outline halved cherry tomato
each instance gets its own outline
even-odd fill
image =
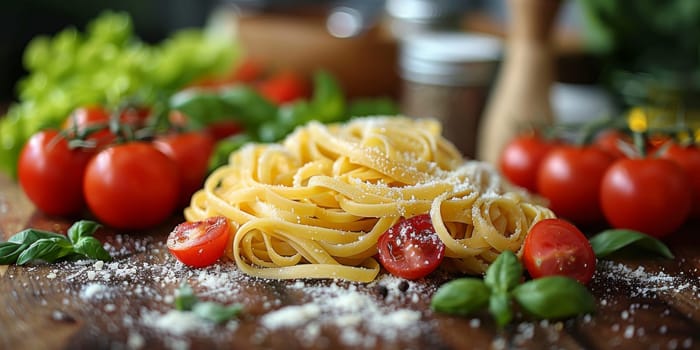
[[[20,185],[27,196],[40,210],[51,215],[66,215],[77,214],[84,208],[85,202],[82,187],[84,173],[87,165],[94,153],[83,148],[70,149],[67,140],[54,130],[45,130],[34,134],[24,146],[21,152],[18,163],[18,177]]]
[[[214,263],[223,256],[229,237],[229,221],[224,217],[219,216],[208,218],[204,220],[195,222],[187,222],[177,225],[167,238],[167,246],[171,253],[180,261],[186,265],[194,267],[203,267],[208,266]]]
[[[549,200],[549,206],[556,214],[580,225],[596,225],[605,221],[600,205],[600,188],[602,179],[607,169],[615,160],[614,156],[598,148],[589,146],[578,147],[576,146],[562,145],[553,150],[543,159],[539,169],[537,180],[537,188],[539,193]]]
[[[657,237],[663,237],[677,230],[687,219],[691,209],[692,193],[691,184],[685,171],[677,164],[669,159],[655,158],[619,159],[608,169],[602,180],[600,196],[603,212],[609,224],[616,228],[624,228],[636,230]]]
[[[185,132],[187,133],[171,134],[157,138],[153,143],[156,148],[175,161],[179,169],[180,179],[180,194],[179,205],[183,206],[189,203],[191,197],[194,192],[201,188],[207,173],[209,159],[213,151],[215,143],[213,138],[206,133],[202,132]]]
[[[305,98],[310,96],[310,85],[308,80],[296,73],[289,71],[283,71],[285,72],[280,72],[267,79],[262,81],[258,84],[257,89],[260,93],[262,95],[270,101],[278,105],[294,101],[298,99]]]
[[[383,267],[393,275],[408,279],[418,279],[424,277],[436,269],[444,258],[445,246],[436,233],[429,215],[424,214],[401,220],[380,236],[377,244],[379,260]]]
[[[100,152],[91,160],[86,169],[83,188],[89,209],[102,222],[115,228],[130,229],[142,229],[154,226],[162,222],[172,214],[178,202],[180,187],[180,177],[178,168],[174,161],[154,147],[151,143],[141,142],[131,142],[110,147]]]
[[[524,242],[522,261],[531,277],[536,278],[554,275],[561,275],[573,278],[583,284],[588,283],[593,277],[596,267],[596,258],[589,241],[577,227],[562,219],[554,218],[541,220],[532,226]]]
[[[505,147],[499,159],[499,166],[501,171],[506,178],[514,184],[524,188],[532,192],[537,192],[537,176],[541,162],[544,158],[555,146],[554,142],[550,142],[535,134],[531,134],[519,136],[510,141]]]

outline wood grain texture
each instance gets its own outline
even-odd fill
[[[536,321],[519,314],[515,323],[499,331],[486,313],[463,318],[434,314],[428,308],[430,296],[447,277],[437,275],[399,287],[400,278],[381,276],[379,282],[367,284],[332,281],[270,281],[243,276],[229,261],[204,270],[191,270],[174,261],[164,246],[166,234],[182,217],[176,217],[159,227],[145,232],[118,232],[104,227],[97,234],[114,257],[114,261],[103,266],[93,262],[0,266],[0,349],[127,349],[131,348],[154,349],[198,348],[263,349],[467,349],[696,349],[700,348],[700,235],[696,225],[691,225],[667,240],[677,258],[673,260],[625,257],[599,263],[596,276],[589,287],[599,301],[595,314],[562,321]],[[222,325],[203,324],[180,333],[173,331],[175,324],[164,317],[172,308],[172,295],[182,281],[188,281],[202,299],[228,303],[243,303],[245,311],[239,320]],[[70,219],[47,217],[36,211],[15,183],[0,176],[0,236],[2,240],[28,226],[64,232],[71,223]],[[315,320],[288,328],[268,329],[261,322],[265,315],[290,305],[302,306],[316,303],[322,307]],[[405,328],[390,326],[386,315],[401,310],[417,312],[420,318]],[[360,303],[345,305],[340,301],[349,289],[358,291],[351,296]],[[365,319],[354,323],[350,318],[358,315],[343,310],[356,306]],[[377,327],[377,320],[387,322],[385,327]]]

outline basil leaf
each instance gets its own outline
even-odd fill
[[[612,230],[606,230],[596,235],[590,239],[590,243],[597,257],[602,258],[628,247],[637,247],[643,250],[655,253],[672,260],[674,256],[668,247],[659,240],[638,231],[623,229],[614,229]]]
[[[0,243],[0,265],[5,265],[15,263],[20,254],[31,244],[27,243],[17,243],[8,241]]]
[[[86,220],[82,220],[74,223],[67,231],[67,235],[72,243],[75,244],[80,241],[81,238],[86,237],[90,237],[102,226],[96,222]]]
[[[193,290],[189,284],[183,282],[175,294],[175,302],[174,302],[176,310],[183,311],[190,311],[193,307],[198,301],[197,297],[194,294]]]
[[[24,244],[26,243],[30,244],[40,239],[47,238],[57,238],[67,240],[69,239],[66,236],[52,232],[42,230],[32,229],[25,229],[10,237],[7,241],[8,242]]]
[[[321,70],[314,73],[313,80],[314,85],[312,98],[310,102],[312,108],[316,113],[316,119],[324,123],[329,123],[342,119],[345,108],[345,100],[344,95],[337,81],[330,73]]]
[[[188,116],[188,122],[196,128],[201,128],[216,121],[229,120],[234,120],[242,123],[247,130],[254,130],[262,123],[275,119],[278,108],[250,86],[237,85],[218,92],[194,90],[187,90],[176,94],[171,97],[169,102],[171,108],[180,111]]]
[[[387,115],[396,115],[400,113],[400,109],[394,101],[393,99],[384,97],[385,98],[361,98],[352,100],[348,105],[346,109],[345,116],[346,120],[352,117],[364,116]]]
[[[241,147],[245,144],[254,140],[248,133],[240,133],[217,142],[214,150],[209,160],[208,169],[209,172],[213,171],[219,167],[228,163],[229,155]]]
[[[288,126],[276,121],[269,121],[264,123],[259,127],[257,136],[260,141],[268,143],[273,142],[280,140],[293,130],[294,126]]]
[[[22,265],[34,260],[42,260],[48,262],[53,262],[70,254],[73,252],[73,248],[70,242],[64,237],[60,238],[43,238],[36,241],[32,244],[18,256],[16,263],[18,265]]]
[[[523,267],[514,253],[506,250],[501,253],[489,267],[486,272],[484,279],[485,284],[493,291],[496,292],[504,293],[509,291],[519,284],[523,273]]]
[[[431,307],[434,311],[451,314],[463,315],[467,315],[486,306],[489,301],[490,290],[482,280],[474,278],[461,278],[446,283],[439,288],[431,299]]]
[[[244,123],[247,129],[252,129],[253,127],[274,119],[276,117],[277,107],[270,102],[253,88],[249,86],[239,85],[232,88],[224,90],[219,94],[222,100],[233,113],[225,117],[236,116],[241,119],[240,121]]]
[[[206,91],[190,90],[186,90],[172,96],[169,102],[171,108],[179,111],[188,116],[188,121],[194,128],[201,128],[215,121],[224,119],[228,116],[233,116],[234,110],[229,106],[225,102],[219,94]]]
[[[550,276],[529,281],[520,285],[513,289],[512,294],[521,307],[531,314],[538,318],[549,319],[556,319],[569,317],[594,311],[595,307],[595,299],[586,288],[574,279],[562,276]]]
[[[506,293],[495,293],[490,295],[489,302],[489,311],[494,318],[498,326],[502,327],[508,324],[512,320],[513,316],[511,305],[511,300],[510,296]]]
[[[218,324],[231,319],[239,315],[242,310],[242,305],[223,305],[213,302],[197,302],[192,308],[192,312],[201,318],[212,321]]]
[[[97,239],[88,235],[87,237],[81,237],[73,246],[74,252],[82,255],[88,258],[101,260],[103,261],[107,261],[111,260],[111,256],[109,254],[104,248],[101,242]]]

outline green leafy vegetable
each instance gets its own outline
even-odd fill
[[[498,325],[502,327],[510,323],[513,318],[513,300],[517,301],[520,306],[530,314],[536,317],[558,319],[594,311],[595,305],[595,299],[585,287],[572,278],[561,276],[556,276],[541,278],[521,283],[523,268],[515,254],[509,251],[503,251],[487,270],[483,281],[475,278],[463,278],[450,281],[439,288],[431,300],[431,308],[438,312],[464,316],[484,308],[488,305],[488,310]]]
[[[635,247],[642,250],[658,254],[672,260],[674,256],[668,247],[659,240],[638,231],[622,229],[613,229],[611,230],[606,230],[596,235],[590,239],[590,243],[597,257],[602,258],[608,256],[625,248],[631,248]]]
[[[191,311],[201,318],[211,321],[218,324],[222,323],[236,317],[242,312],[242,305],[224,305],[213,302],[198,302],[193,307]]]
[[[201,128],[213,122],[224,120],[234,120],[242,123],[247,130],[254,130],[263,123],[273,119],[277,112],[277,108],[249,86],[238,85],[216,92],[200,90],[186,90],[173,96],[170,101],[170,107],[187,115],[189,123],[195,128]]]
[[[522,278],[523,270],[522,264],[519,263],[518,259],[514,253],[510,251],[504,251],[488,268],[484,278],[484,282],[493,292],[507,292],[511,290],[520,283],[520,279]]]
[[[564,276],[549,276],[529,281],[518,286],[512,291],[512,295],[521,307],[536,317],[546,319],[557,319],[569,317],[585,313],[593,312],[595,308],[595,299],[586,288],[575,280]]]
[[[300,100],[280,106],[272,104],[253,88],[243,85],[232,86],[218,91],[190,89],[176,94],[170,98],[169,105],[173,110],[177,110],[186,115],[190,124],[197,129],[216,121],[231,120],[241,123],[244,127],[244,133],[219,142],[210,161],[210,171],[226,163],[229,154],[248,142],[275,142],[282,139],[297,127],[314,120],[324,123],[342,122],[354,117],[385,114],[394,115],[398,109],[390,99],[366,99],[348,105],[339,84],[332,75],[325,71],[319,70],[313,74],[313,93],[310,100]]]
[[[450,314],[467,315],[484,307],[488,304],[490,292],[488,288],[482,280],[474,278],[463,278],[451,281],[440,287],[431,300],[431,308],[436,311]]]
[[[496,324],[502,327],[506,325],[511,321],[513,317],[513,313],[511,303],[511,298],[507,292],[496,292],[490,295],[489,302],[489,310],[490,314],[495,318]]]
[[[222,72],[229,69],[236,60],[238,50],[231,38],[221,33],[211,33],[199,30],[185,30],[176,33],[160,44],[150,46],[135,36],[131,19],[126,13],[105,12],[88,24],[85,33],[69,27],[52,37],[38,36],[30,42],[24,54],[24,65],[29,74],[17,84],[19,101],[10,107],[5,117],[0,120],[0,170],[12,176],[16,173],[17,160],[22,146],[31,135],[41,129],[58,126],[77,107],[90,104],[100,104],[110,109],[116,108],[127,101],[137,102],[142,105],[154,106],[163,105],[169,96],[197,78]]]
[[[23,265],[31,261],[37,260],[41,260],[49,262],[53,262],[70,255],[73,251],[71,243],[67,239],[57,238],[43,238],[34,242],[17,257],[16,264]]]
[[[176,310],[188,312],[192,312],[201,318],[219,324],[238,316],[242,310],[242,306],[237,304],[229,305],[223,305],[218,303],[207,301],[199,301],[190,285],[184,282],[176,292],[175,305]]]
[[[91,237],[97,230],[101,225],[93,221],[82,220],[74,223],[67,231],[67,235],[71,242],[77,243],[82,239],[87,237]]]
[[[0,264],[10,264],[14,263],[21,265],[38,260],[49,262],[53,262],[69,258],[86,258],[107,261],[111,259],[110,255],[103,247],[100,241],[91,235],[101,226],[95,222],[83,220],[75,223],[69,228],[66,236],[47,231],[32,229],[28,229],[15,234],[6,241],[0,243]]]
[[[349,102],[345,113],[347,119],[357,116],[386,115],[396,115],[400,113],[399,109],[394,100],[387,98],[364,98],[360,99],[356,99]]]
[[[197,297],[194,294],[194,292],[190,285],[186,283],[182,283],[180,287],[176,292],[175,302],[175,306],[176,310],[183,311],[189,311],[198,301]]]
[[[112,259],[108,252],[104,249],[102,244],[99,240],[94,237],[87,236],[81,238],[73,244],[73,250],[76,254],[104,261],[108,261]]]

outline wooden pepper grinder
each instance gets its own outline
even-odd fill
[[[484,114],[478,136],[477,158],[497,165],[499,156],[505,144],[518,134],[521,129],[529,124],[550,123],[554,120],[550,102],[550,88],[554,78],[554,62],[551,41],[552,26],[560,5],[560,0],[509,0],[508,5],[511,12],[511,22],[507,32],[506,50],[502,67]]]

